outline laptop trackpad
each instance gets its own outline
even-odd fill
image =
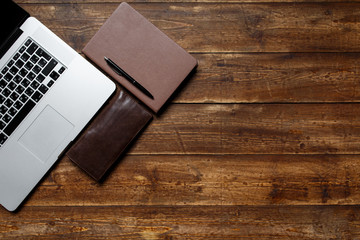
[[[45,163],[48,159],[71,131],[75,126],[72,124],[55,110],[51,106],[47,105],[39,115],[21,137],[19,141],[23,146],[40,160]]]

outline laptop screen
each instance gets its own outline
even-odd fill
[[[20,27],[23,22],[29,17],[29,14],[15,3],[13,1],[9,0],[0,0],[0,18],[1,28],[0,41],[0,45],[1,47],[4,43],[14,31],[18,27]]]

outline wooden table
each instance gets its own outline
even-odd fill
[[[360,239],[360,233],[360,78],[360,5],[357,1],[345,2],[294,0],[246,0],[242,1],[190,0],[185,2],[140,0],[129,3],[137,10],[199,60],[198,71],[188,80],[162,113],[155,118],[102,184],[95,182],[65,157],[60,160],[16,213],[10,213],[0,208],[0,239],[267,239]],[[121,2],[113,0],[15,0],[79,52]]]

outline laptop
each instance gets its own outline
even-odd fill
[[[15,3],[10,0],[1,0],[0,7],[1,34],[0,39],[0,204],[8,210],[13,211],[18,207],[61,155],[66,148],[82,130],[112,94],[115,90],[115,84],[41,23],[37,19],[30,17],[28,13]]]

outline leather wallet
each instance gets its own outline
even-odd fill
[[[70,159],[97,181],[101,179],[109,169],[127,148],[129,145],[149,122],[153,116],[142,106],[122,90],[118,88],[115,94],[99,113],[91,122],[79,139],[73,145],[66,154]]]

